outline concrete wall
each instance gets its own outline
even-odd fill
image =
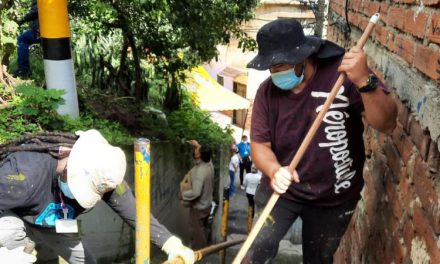
[[[189,243],[189,224],[188,209],[181,206],[177,198],[179,184],[184,175],[193,166],[191,147],[167,142],[152,143],[151,150],[152,190],[152,208],[154,216],[172,232],[181,238],[185,244]],[[100,202],[92,211],[81,216],[81,229],[85,238],[85,242],[102,264],[118,260],[125,260],[134,255],[134,232],[104,203]],[[215,151],[214,162],[216,171],[215,178],[215,189],[216,200],[222,200],[222,187],[228,185],[227,165],[229,161],[229,154],[226,147]],[[134,176],[133,169],[133,151],[130,147],[125,149],[128,161],[128,169],[126,177],[127,182],[133,187]],[[213,226],[213,235],[214,241],[219,241],[221,209],[215,215]],[[152,255],[157,254],[158,248],[153,246]]]
[[[366,183],[358,208],[335,256],[335,263],[440,263],[440,207],[439,144],[438,139],[440,135],[440,65],[440,26],[439,0],[418,1],[412,0],[383,1],[355,0],[349,1],[348,18],[352,31],[348,37],[343,34],[345,15],[345,0],[330,0],[328,38],[347,48],[353,46],[373,13],[380,12],[382,18],[365,48],[369,58],[369,65],[390,89],[399,109],[398,124],[392,135],[386,136],[370,128],[365,132],[366,146],[368,158],[363,172]]]

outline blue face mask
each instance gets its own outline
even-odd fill
[[[58,181],[60,189],[65,196],[71,199],[75,199],[74,195],[72,193],[69,188],[68,184],[60,180],[60,178],[58,178]]]
[[[304,75],[304,69],[302,74],[298,77],[295,72],[294,68],[292,68],[287,70],[279,72],[273,73],[271,73],[272,82],[279,88],[283,90],[290,90],[296,87],[303,81]]]

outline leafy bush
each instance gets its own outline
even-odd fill
[[[229,145],[233,142],[232,135],[232,130],[228,128],[223,129],[211,120],[209,112],[204,111],[194,104],[194,100],[188,92],[182,90],[182,104],[180,109],[169,114],[168,119],[169,125],[168,138],[179,139],[183,142],[190,139],[196,139],[202,144],[208,144],[214,149],[219,147],[222,145]]]
[[[112,144],[132,144],[133,138],[119,123],[106,120],[98,117],[90,112],[84,111],[79,118],[73,119],[67,116],[60,116],[56,111],[59,105],[65,101],[62,97],[64,91],[52,89],[46,90],[36,87],[28,83],[19,85],[15,91],[20,95],[14,95],[9,92],[9,96],[12,97],[7,107],[0,110],[0,142],[4,142],[15,138],[27,133],[33,133],[45,130],[54,131],[68,131],[73,132],[79,130],[87,130],[93,128],[98,129]],[[0,94],[8,94],[5,88],[1,88]]]

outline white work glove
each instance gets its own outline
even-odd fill
[[[279,168],[277,172],[276,172],[271,180],[271,185],[272,187],[277,193],[282,194],[286,192],[292,181],[299,183],[299,177],[295,169],[293,175],[289,172],[288,167],[282,167],[280,168]]]
[[[0,247],[0,259],[2,263],[15,264],[30,264],[36,262],[37,259],[34,255],[28,254],[24,252],[24,246],[21,246],[14,249],[10,250],[9,250],[5,247]]]
[[[168,260],[170,260],[179,257],[183,260],[185,264],[193,264],[195,261],[195,255],[193,250],[183,245],[181,240],[175,236],[172,236],[165,242],[162,248],[162,249],[168,256]]]

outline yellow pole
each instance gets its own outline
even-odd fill
[[[254,207],[250,206],[248,208],[248,228],[247,233],[249,234],[252,228],[253,220],[253,208]]]
[[[134,148],[135,170],[135,186],[136,208],[136,229],[135,236],[136,240],[135,244],[136,254],[136,264],[150,264],[150,175],[150,141],[144,138],[140,138],[135,141]]]
[[[41,40],[41,44],[43,52],[43,60],[47,89],[60,89],[64,91],[63,99],[65,100],[64,104],[59,106],[57,110],[59,114],[65,115],[66,114],[73,118],[79,117],[79,110],[73,60],[72,61],[69,20],[67,4],[68,0],[37,0],[40,34]]]
[[[221,229],[220,231],[223,242],[227,240],[228,225],[229,207],[229,193],[230,189],[229,188],[225,188],[223,194],[223,214],[221,220]],[[225,249],[224,249],[220,251],[220,264],[224,264],[225,263],[226,255]]]

